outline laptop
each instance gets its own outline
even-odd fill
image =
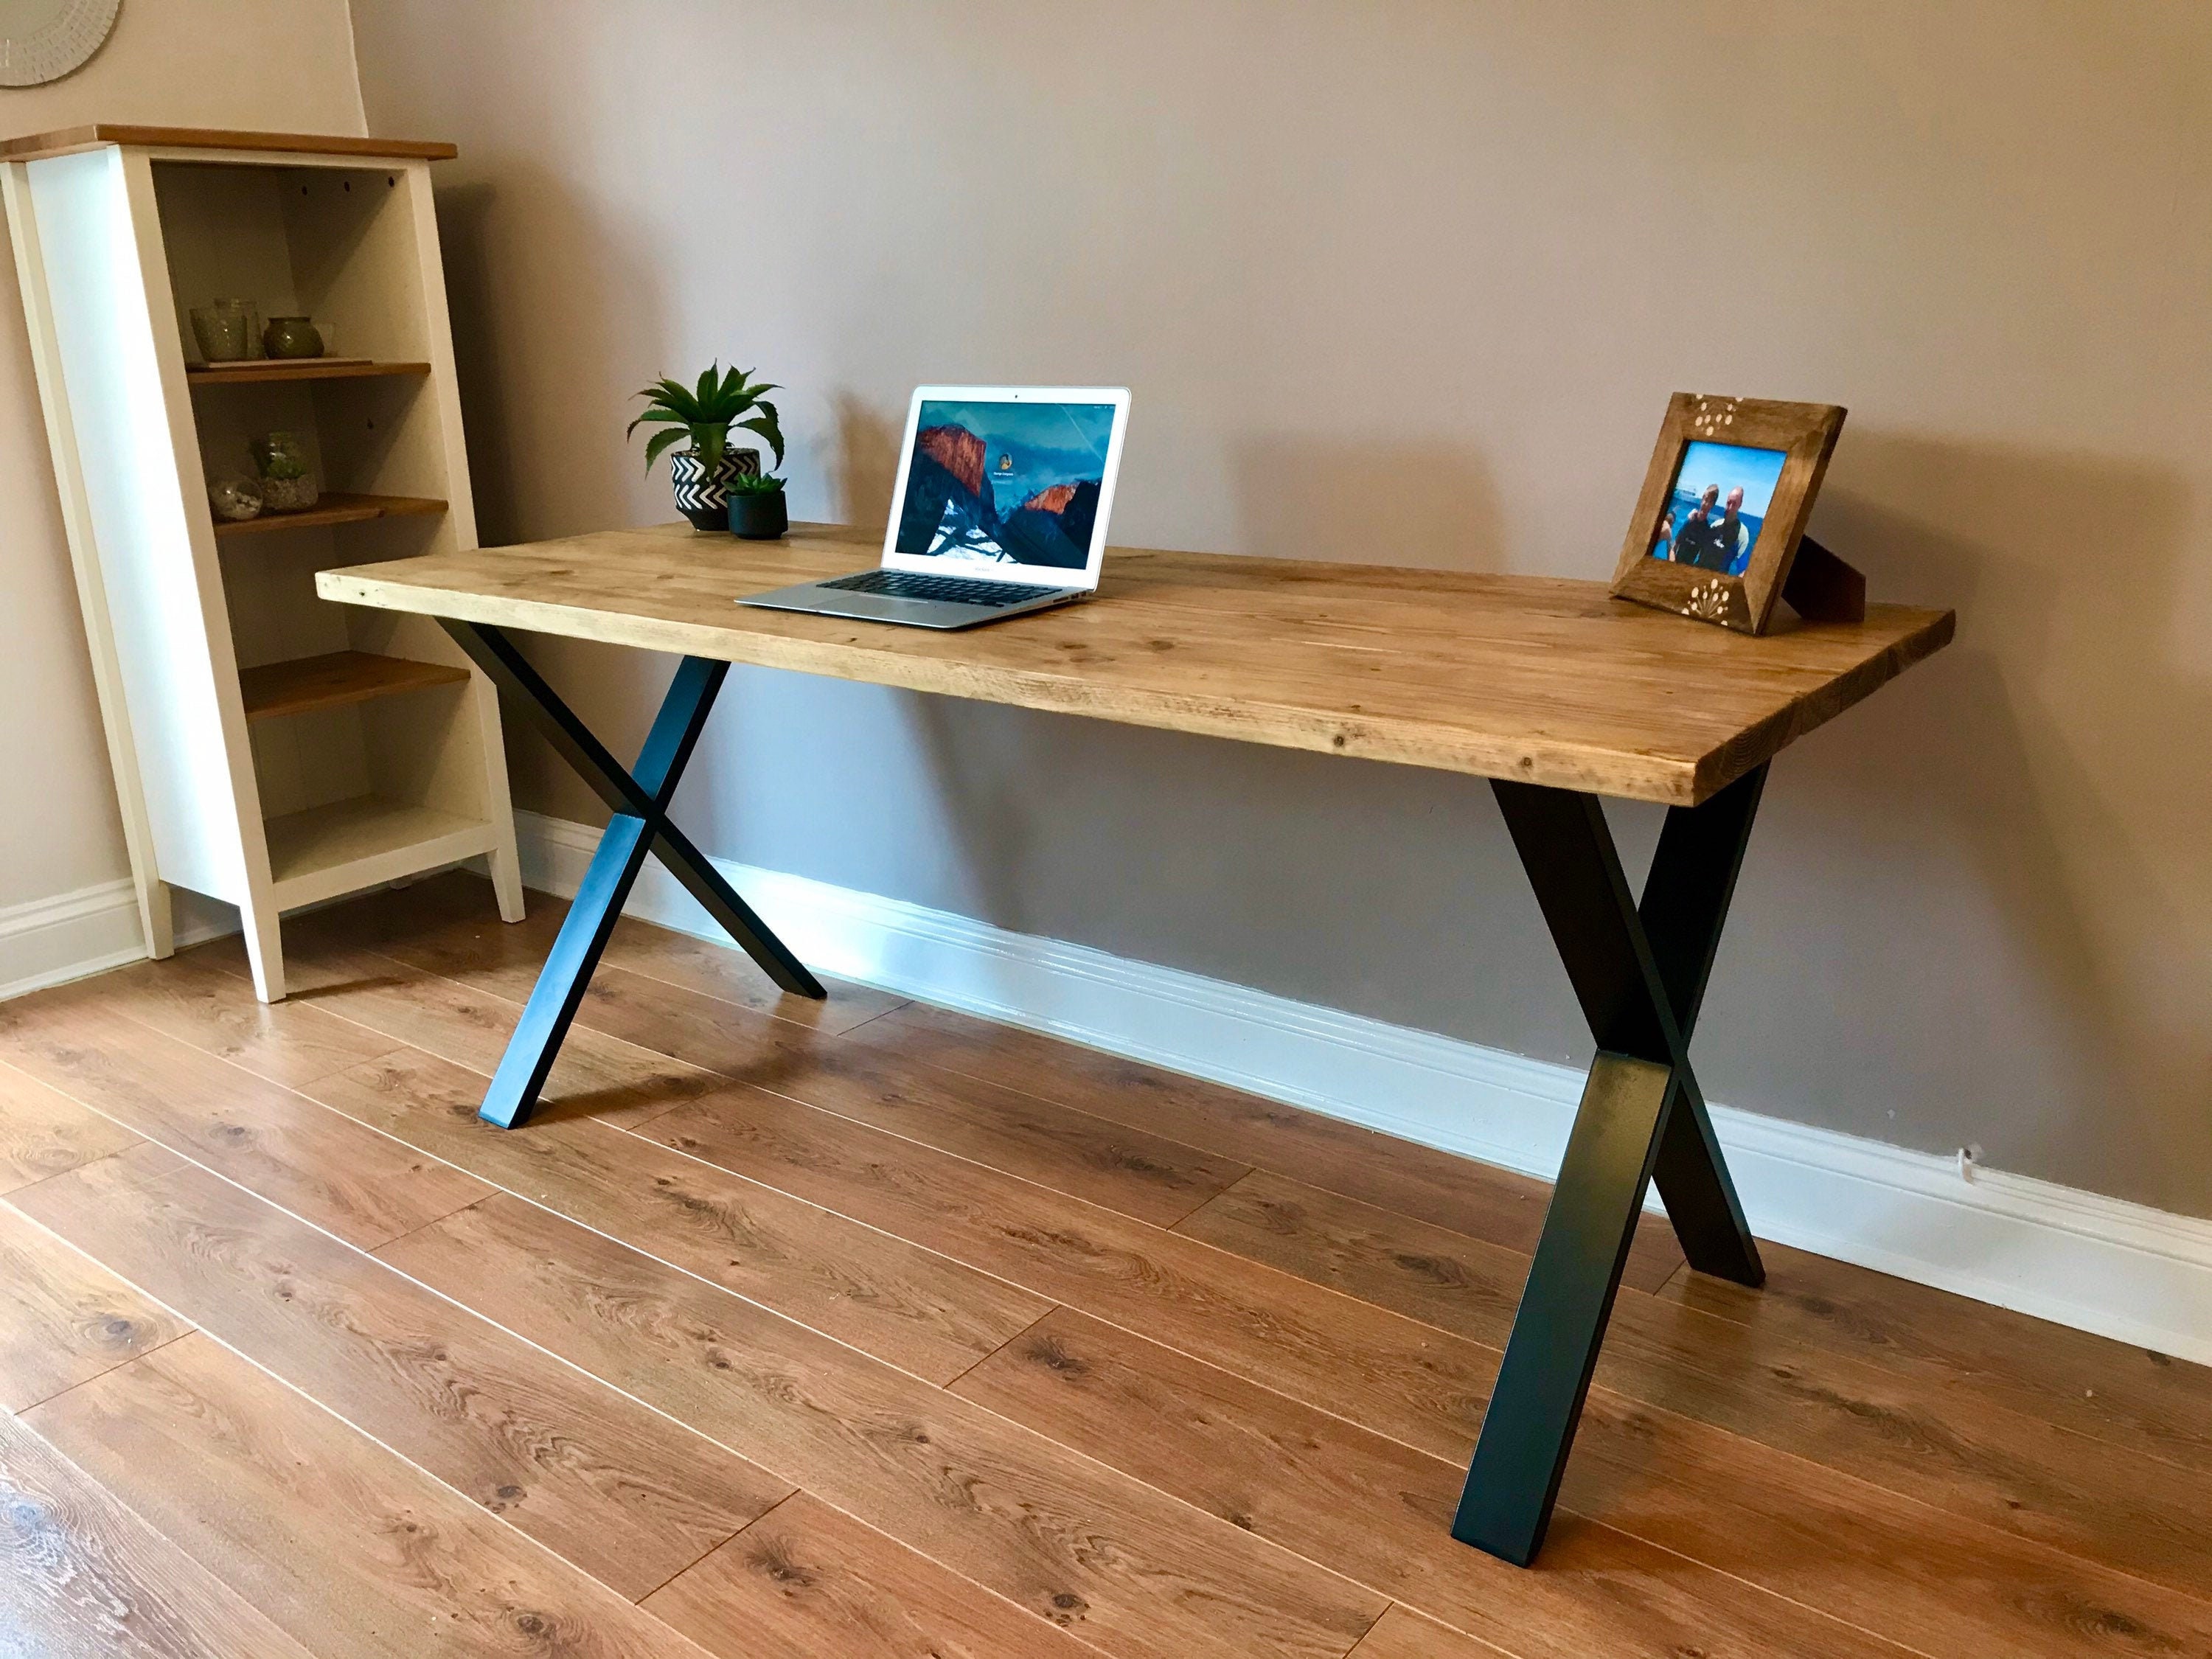
[[[1127,388],[921,386],[912,398],[880,567],[742,599],[741,605],[946,629],[961,629],[1088,599],[1097,588],[1130,403]]]

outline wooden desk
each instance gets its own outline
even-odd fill
[[[611,808],[611,821],[483,1103],[483,1115],[507,1127],[526,1120],[643,858],[653,851],[783,988],[818,997],[822,988],[667,817],[667,806],[731,663],[738,662],[1488,777],[1598,1048],[1453,1528],[1455,1537],[1525,1565],[1540,1547],[1647,1186],[1656,1180],[1692,1267],[1755,1286],[1764,1274],[1686,1052],[1771,757],[1951,639],[1952,613],[1875,605],[1862,623],[1805,624],[1753,639],[1607,599],[1602,583],[1115,550],[1098,601],[950,634],[736,606],[735,598],[872,564],[881,536],[806,526],[783,544],[750,544],[671,526],[428,556],[319,574],[324,598],[435,617],[554,742]],[[684,659],[636,763],[625,769],[507,639],[508,628],[642,647]],[[1601,811],[1605,795],[1662,802],[1670,808],[1641,898],[1632,895]]]

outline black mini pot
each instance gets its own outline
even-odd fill
[[[749,539],[776,539],[786,534],[789,526],[786,492],[781,489],[750,493],[731,491],[728,501],[728,520],[730,531],[738,538]]]

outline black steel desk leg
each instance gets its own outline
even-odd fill
[[[1499,781],[1493,788],[1598,1048],[1453,1526],[1454,1537],[1521,1565],[1531,1561],[1542,1544],[1649,1183],[1658,1170],[1674,1222],[1694,1261],[1757,1284],[1759,1261],[1686,1057],[1686,1029],[1697,1012],[1763,781],[1763,770],[1699,807],[1671,811],[1641,907],[1632,899],[1598,799],[1571,792]]]
[[[817,998],[827,994],[817,981],[666,817],[668,808],[728,670],[722,662],[688,657],[680,665],[632,771],[622,767],[499,629],[448,620],[443,625],[501,690],[521,706],[612,810],[608,826],[502,1058],[479,1113],[482,1118],[507,1128],[527,1121],[647,852],[656,852],[738,943],[787,991]]]
[[[1694,1028],[1767,775],[1763,764],[1697,808],[1670,808],[1644,888],[1638,915],[1682,1042],[1687,1044]],[[1704,1100],[1693,1087],[1681,1091],[1667,1117],[1653,1174],[1679,1241],[1692,1269],[1756,1288],[1764,1284],[1764,1267],[1719,1148]]]

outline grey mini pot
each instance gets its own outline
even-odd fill
[[[745,539],[775,539],[786,534],[789,526],[786,492],[781,489],[757,493],[735,492],[728,495],[727,526],[733,534]]]

